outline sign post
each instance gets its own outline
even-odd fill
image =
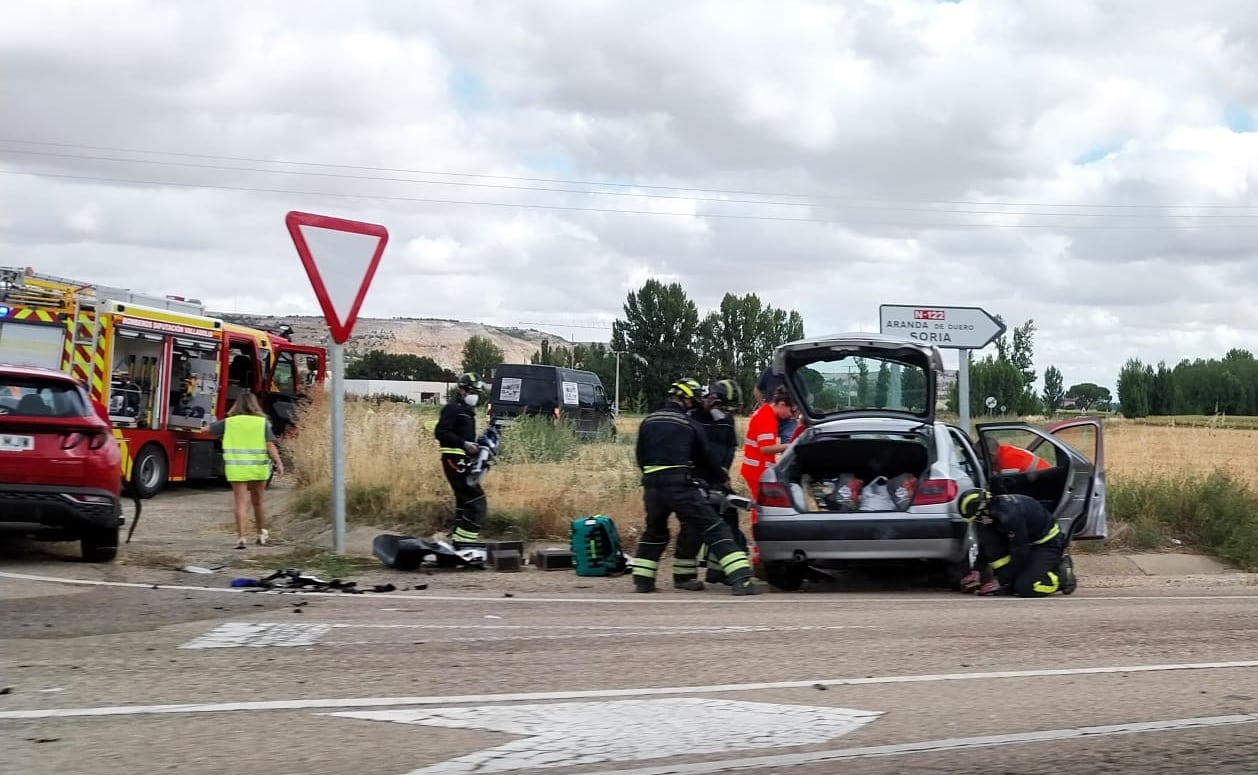
[[[345,504],[344,403],[344,343],[348,340],[388,240],[388,232],[384,226],[321,215],[293,211],[286,214],[285,223],[325,316],[332,342],[329,348],[332,375],[331,394],[332,477],[331,488],[333,531],[333,552],[344,555],[346,513]]]
[[[900,335],[911,340],[945,349],[958,349],[958,409],[961,427],[969,434],[970,413],[969,398],[970,388],[969,379],[970,351],[982,349],[1005,333],[1007,327],[983,309],[976,307],[936,307],[905,305],[880,305],[880,331],[884,334]]]

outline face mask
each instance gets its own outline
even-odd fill
[[[714,407],[709,411],[714,420],[718,421],[722,420],[727,416],[726,413],[719,409]]]
[[[470,407],[475,407],[478,403],[479,395],[475,394],[469,394],[464,397],[464,403]]]

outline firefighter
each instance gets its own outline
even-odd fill
[[[705,430],[708,442],[720,462],[722,472],[728,472],[736,454],[738,443],[733,414],[741,404],[741,392],[737,383],[731,380],[721,380],[709,385],[702,399],[691,410],[690,414]],[[740,529],[738,509],[729,506],[718,514],[730,529],[738,547],[744,551],[748,548],[747,539]],[[705,547],[701,547],[700,564],[707,567],[706,579],[707,583],[725,583],[726,579],[715,563],[715,559],[707,555]],[[728,474],[722,481],[705,480],[713,492],[727,493]]]
[[[979,594],[1043,597],[1059,592],[1065,595],[1073,594],[1077,586],[1072,560],[1066,552],[1067,540],[1053,516],[1034,498],[1018,494],[991,495],[981,490],[971,489],[963,493],[957,501],[962,518],[975,523],[981,558],[990,565],[994,583],[985,584]]]
[[[469,473],[480,447],[476,444],[475,410],[482,387],[475,374],[465,373],[458,378],[455,393],[441,410],[434,434],[440,446],[441,466],[455,496],[455,523],[450,538],[454,548],[459,549],[479,540],[479,534],[487,515],[486,495],[480,485],[469,481]]]
[[[757,595],[747,553],[739,548],[729,528],[707,501],[699,479],[728,487],[729,475],[708,443],[704,429],[688,413],[704,389],[694,379],[683,379],[671,384],[665,404],[642,421],[637,438],[635,456],[642,473],[645,525],[632,564],[635,592],[654,592],[660,559],[669,541],[669,516],[675,512],[681,525],[674,559],[674,587],[698,591],[704,586],[697,578],[697,558],[701,545],[706,545],[716,564],[730,581],[733,595]]]

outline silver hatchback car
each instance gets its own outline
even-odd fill
[[[812,569],[837,568],[855,562],[922,560],[939,568],[955,589],[978,553],[972,527],[959,516],[957,497],[971,487],[1032,495],[1058,517],[1064,531],[1074,539],[1105,538],[1104,481],[1100,421],[1081,417],[1042,430],[1018,421],[978,425],[980,445],[959,427],[936,420],[937,384],[943,365],[939,348],[882,334],[854,333],[791,342],[776,349],[773,366],[797,401],[805,430],[763,475],[752,515],[753,558],[758,576],[785,592],[800,589]],[[1090,457],[1065,441],[1075,435],[1088,436]]]

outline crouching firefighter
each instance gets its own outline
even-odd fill
[[[469,477],[479,449],[476,443],[475,412],[482,386],[473,373],[459,376],[455,393],[441,410],[434,434],[440,446],[441,466],[455,496],[455,522],[450,538],[455,549],[466,548],[467,544],[477,542],[487,514],[487,503],[485,493],[478,482],[473,482]]]
[[[697,559],[701,545],[706,545],[717,566],[729,580],[734,595],[757,595],[747,553],[739,548],[729,528],[706,499],[700,479],[728,485],[728,474],[708,443],[704,429],[688,414],[703,389],[694,379],[683,379],[671,385],[665,404],[642,421],[637,438],[635,456],[642,473],[645,525],[632,564],[635,592],[654,592],[660,559],[670,539],[669,516],[675,513],[681,525],[675,550],[673,586],[680,589],[701,590],[704,584],[697,579]]]
[[[1062,533],[1056,519],[1035,499],[1021,494],[1004,494],[993,496],[981,490],[973,489],[965,492],[958,498],[958,507],[963,518],[975,524],[979,548],[979,562],[990,566],[994,579],[979,589],[981,595],[1013,595],[1021,597],[1044,597],[1059,592],[1065,595],[1073,594],[1077,586],[1072,560],[1066,552],[1067,536]]]
[[[696,403],[690,411],[691,416],[704,428],[708,442],[719,463],[723,476],[716,478],[710,477],[704,478],[712,493],[728,494],[728,472],[733,462],[738,446],[738,441],[733,414],[740,404],[741,392],[737,383],[731,380],[720,380],[707,387],[701,402]],[[728,505],[718,513],[730,530],[738,548],[746,552],[749,543],[740,528],[738,508]],[[699,564],[707,568],[706,579],[707,583],[728,583],[715,558],[709,554],[705,545],[701,550]]]

